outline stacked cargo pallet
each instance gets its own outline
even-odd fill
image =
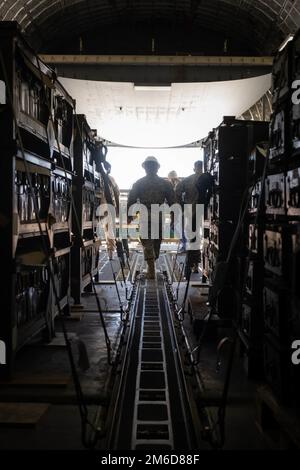
[[[75,122],[74,145],[74,164],[75,176],[73,182],[73,195],[74,199],[73,218],[73,227],[74,241],[72,249],[72,286],[71,290],[75,305],[80,305],[82,291],[91,289],[92,278],[98,276],[99,251],[101,241],[97,234],[97,223],[96,212],[97,208],[100,204],[103,191],[100,173],[96,169],[94,157],[96,142],[95,140],[96,132],[90,128],[84,115],[75,115]]]
[[[263,184],[262,180],[265,168],[265,164],[268,147],[268,141],[258,142],[249,154],[248,163],[248,188],[249,192],[247,213],[243,222],[243,230],[246,250],[245,250],[243,262],[241,259],[241,266],[244,271],[242,276],[243,280],[241,287],[241,310],[239,322],[240,351],[241,355],[244,359],[244,363],[248,376],[252,378],[261,378],[263,374],[263,341],[264,327],[262,310],[263,298],[264,264],[262,256],[263,246],[264,220],[264,210],[260,211],[264,206],[264,194],[262,191]],[[264,138],[268,138],[267,128]]]
[[[204,265],[205,273],[213,284],[215,270],[219,263],[226,262],[230,251],[233,238],[240,219],[242,205],[246,198],[249,181],[249,151],[257,143],[266,138],[268,134],[268,123],[237,120],[232,117],[227,117],[219,127],[211,132],[203,144],[204,150],[204,170],[213,176],[214,182],[212,194],[207,213],[204,247]],[[236,244],[234,244],[226,283],[221,290],[218,296],[217,310],[220,317],[231,318],[237,322],[240,301],[239,297],[243,256],[246,247],[242,229]]]
[[[42,330],[51,338],[57,311],[46,261],[45,246],[52,255],[51,259],[57,292],[61,309],[68,308],[70,289],[71,215],[71,202],[73,159],[73,100],[59,83],[51,69],[37,60],[36,56],[23,40],[15,23],[2,23],[0,32],[1,38],[1,60],[0,75],[5,97],[0,105],[1,117],[0,137],[1,147],[0,180],[2,195],[0,199],[1,227],[1,271],[2,287],[0,324],[1,338],[6,344],[6,365],[1,368],[1,375],[7,375],[12,371],[15,354],[30,338]]]
[[[292,99],[293,91],[293,82],[299,79],[300,36],[299,35],[278,54],[275,60],[273,74],[273,111],[270,140],[270,154],[265,189],[265,227],[263,237],[263,255],[265,267],[265,273],[263,297],[263,310],[265,331],[264,342],[264,361],[265,377],[272,390],[279,399],[290,404],[296,403],[300,388],[300,370],[291,363],[291,346],[293,341],[300,338],[300,304],[299,287],[300,279],[299,275],[300,237],[300,203],[299,199],[300,177],[300,106]]]
[[[2,286],[0,324],[0,341],[6,358],[1,358],[0,378],[10,376],[13,372],[16,353],[36,335],[42,333],[48,342],[53,338],[55,317],[68,314],[72,296],[78,305],[82,292],[90,287],[98,272],[100,240],[99,236],[97,210],[105,196],[104,179],[109,187],[109,178],[105,171],[109,164],[105,162],[106,148],[95,139],[96,131],[91,131],[84,116],[75,116],[73,100],[59,82],[53,70],[41,62],[22,37],[16,22],[1,22],[0,29],[0,115],[1,119],[0,134],[0,184],[2,195],[0,199],[0,218],[1,274]]]

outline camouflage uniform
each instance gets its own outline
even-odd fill
[[[196,206],[199,202],[199,193],[197,185],[199,178],[199,174],[194,173],[194,174],[182,180],[177,186],[175,191],[176,195],[176,201],[184,207],[184,204],[192,204],[192,229],[195,233],[196,229]],[[186,276],[187,278],[187,272],[192,266],[196,268],[200,262],[201,258],[200,245],[198,249],[188,250],[187,261],[187,265]],[[186,239],[183,233],[183,240],[189,242],[194,243],[196,239],[188,240]]]
[[[177,186],[175,191],[176,197],[176,201],[184,208],[184,204],[192,204],[192,230],[195,231],[196,229],[196,206],[199,202],[199,193],[197,185],[199,178],[199,174],[194,174],[182,180]]]
[[[172,179],[168,179],[168,180],[172,186],[174,190],[174,192],[179,184],[180,184],[181,180],[178,178],[174,178]]]
[[[175,195],[171,183],[156,175],[148,175],[137,181],[133,186],[129,194],[128,201],[128,208],[139,201],[142,204],[148,209],[148,237],[152,236],[150,228],[151,224],[151,205],[156,204],[160,205],[166,203],[170,206],[175,203]],[[144,251],[144,256],[146,261],[151,261],[157,259],[159,256],[162,237],[162,222],[160,219],[159,234],[159,239],[154,240],[152,239],[141,239]]]
[[[198,192],[197,183],[199,178],[199,174],[194,174],[179,182],[176,187],[175,191],[176,195],[176,199],[179,204],[192,204],[196,205],[198,201],[198,197],[199,193]]]

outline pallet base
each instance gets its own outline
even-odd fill
[[[31,375],[19,374],[15,374],[15,377],[10,380],[2,381],[0,383],[0,387],[21,387],[19,388],[28,387],[41,387],[62,388],[67,387],[71,380],[71,375],[67,374],[45,374],[43,375],[39,374]]]
[[[47,404],[26,403],[0,403],[0,427],[35,427],[51,405]]]
[[[275,450],[300,449],[300,420],[296,415],[294,409],[282,406],[274,396],[270,389],[266,386],[257,388],[256,403],[256,411],[257,409],[256,423],[259,430],[265,439],[269,447]]]

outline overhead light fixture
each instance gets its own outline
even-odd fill
[[[134,85],[134,90],[137,91],[144,91],[163,92],[167,92],[171,91],[171,85],[165,86],[150,86]]]
[[[279,48],[279,52],[282,52],[285,48],[289,42],[291,42],[293,40],[295,35],[293,34],[289,34],[287,37],[280,46]]]

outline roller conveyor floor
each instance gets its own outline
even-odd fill
[[[189,404],[188,396],[169,304],[165,286],[165,276],[157,273],[157,281],[144,280],[143,275],[137,283],[137,287],[130,332],[128,337],[127,350],[124,358],[112,423],[110,441],[108,445],[110,449],[153,450],[169,450],[173,449],[188,450],[196,447]]]

